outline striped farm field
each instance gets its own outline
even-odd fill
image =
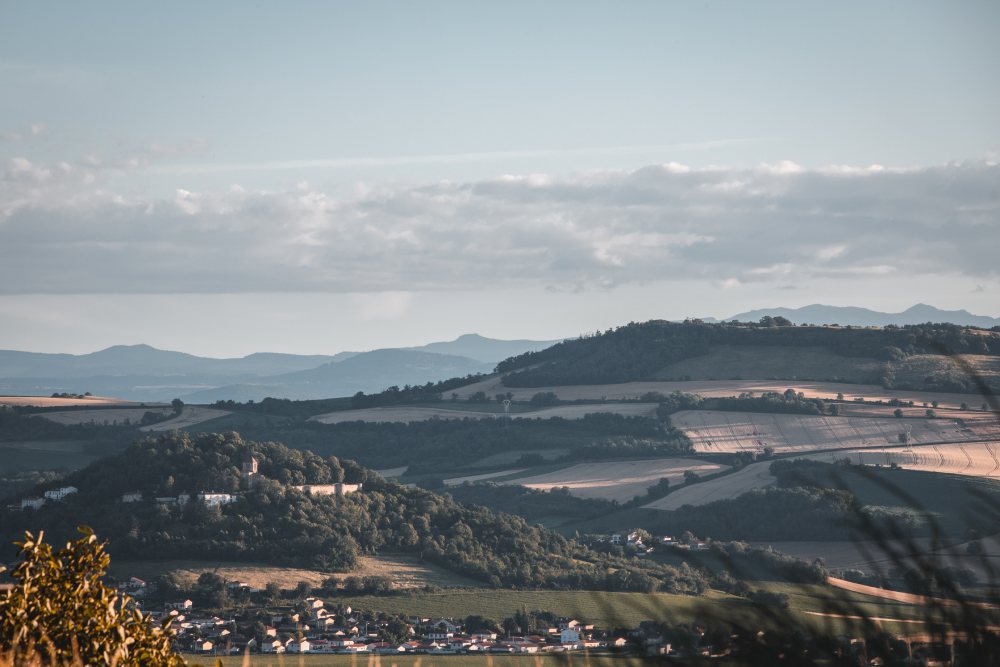
[[[137,408],[115,408],[50,412],[41,413],[39,416],[51,421],[66,425],[72,425],[88,423],[106,424],[123,424],[127,421],[132,424],[138,424],[148,411],[158,415],[167,415],[174,411],[169,407],[139,407]]]
[[[467,482],[471,483],[479,481],[483,481],[516,474],[524,471],[524,468],[519,468],[492,472],[445,479],[443,483],[447,486],[456,486]]]
[[[868,465],[895,465],[903,469],[1000,479],[1000,443],[978,442],[976,443],[958,443],[870,449],[808,454],[804,457],[812,460],[831,461],[847,458],[853,463]]]
[[[705,397],[733,397],[745,392],[763,393],[768,392],[782,392],[791,387],[808,398],[834,399],[842,393],[845,400],[886,401],[894,399],[904,402],[912,401],[917,405],[938,401],[940,408],[959,408],[962,403],[978,407],[984,399],[979,395],[969,394],[888,389],[875,385],[805,380],[703,380],[681,381],[648,381],[593,385],[575,385],[521,388],[504,386],[501,376],[494,375],[480,381],[453,390],[459,399],[464,399],[481,390],[488,396],[510,392],[514,401],[526,401],[539,392],[554,392],[561,400],[606,400],[610,401],[637,400],[647,392],[671,393],[675,391],[701,395]]]
[[[898,445],[900,433],[909,433],[909,442],[913,444],[952,442],[1000,441],[1000,425],[997,420],[979,420],[962,424],[956,419],[898,419],[894,417],[845,417],[714,411],[681,411],[671,416],[673,425],[683,430],[694,444],[695,452],[725,452],[758,451],[770,446],[777,454]]]
[[[671,492],[666,496],[644,506],[646,508],[660,510],[675,510],[685,505],[697,506],[721,500],[731,499],[758,488],[762,488],[774,482],[775,478],[769,471],[771,461],[763,461],[748,465],[732,473],[679,488]]]
[[[433,418],[444,419],[457,419],[496,418],[503,413],[492,411],[460,410],[444,407],[395,406],[339,411],[314,416],[309,420],[329,424],[359,421],[378,423],[404,423],[429,420]],[[650,417],[655,416],[657,403],[603,403],[601,404],[568,405],[525,411],[513,412],[509,415],[513,419],[547,419],[557,417],[565,419],[580,419],[588,414],[599,413],[611,413],[626,416],[637,416]]]
[[[152,432],[161,432],[186,428],[230,414],[229,412],[216,409],[189,405],[184,407],[180,415],[171,419],[148,426],[142,427],[140,430]]]
[[[0,405],[15,407],[36,407],[43,408],[62,407],[115,405],[128,406],[135,406],[136,402],[107,397],[89,396],[81,398],[60,398],[45,396],[0,396]]]
[[[662,478],[668,478],[673,485],[679,484],[688,470],[700,475],[712,474],[726,470],[728,466],[693,459],[679,458],[660,458],[643,460],[607,461],[578,464],[544,474],[505,480],[505,484],[516,484],[535,489],[547,490],[557,487],[567,487],[572,495],[584,498],[597,498],[624,502],[644,493]]]
[[[1000,444],[983,442],[946,444],[880,448],[806,453],[795,457],[826,462],[848,459],[854,464],[878,466],[894,465],[907,470],[1000,479]],[[732,473],[677,489],[666,496],[645,506],[650,509],[675,510],[685,505],[701,505],[720,500],[731,499],[755,489],[762,488],[774,482],[775,478],[770,472],[771,461],[760,461]]]

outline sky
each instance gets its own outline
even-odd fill
[[[210,356],[238,356],[258,351],[321,353],[420,344],[473,332],[499,338],[554,339],[653,318],[724,317],[755,308],[827,303],[900,311],[918,302],[1000,316],[1000,99],[1000,4],[993,2],[454,2],[0,3],[0,349],[79,353],[135,342]]]

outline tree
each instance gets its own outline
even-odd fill
[[[893,411],[894,416],[897,418],[902,418],[903,416],[903,411],[899,408],[898,408]]]
[[[532,396],[529,402],[531,405],[536,407],[557,405],[559,402],[558,396],[553,392],[538,392]]]
[[[168,624],[156,625],[136,609],[129,596],[120,596],[101,581],[111,560],[90,528],[80,528],[83,537],[54,552],[52,546],[43,542],[43,534],[25,533],[24,540],[17,543],[21,560],[11,573],[16,585],[0,600],[0,663],[7,653],[13,664],[94,664],[115,664],[121,666],[158,665],[172,667],[186,665],[185,661],[170,650],[171,631]]]
[[[184,407],[184,404],[182,400],[178,398],[176,398],[171,401],[171,405],[175,413],[175,414],[179,415],[182,411]]]
[[[936,417],[936,411],[932,409],[928,409],[925,411],[925,415],[928,419],[932,419]]]

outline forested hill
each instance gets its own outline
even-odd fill
[[[590,336],[564,341],[544,350],[525,353],[500,362],[496,370],[507,374],[503,383],[511,387],[535,387],[582,384],[596,384],[663,379],[663,370],[673,364],[708,354],[722,345],[756,349],[819,349],[839,357],[864,359],[876,362],[879,373],[871,379],[892,386],[895,368],[909,358],[924,355],[1000,355],[1000,332],[974,329],[948,324],[932,324],[879,328],[860,328],[817,326],[790,326],[779,318],[765,318],[759,323],[706,323],[696,320],[679,323],[656,321],[633,323]],[[947,378],[922,378],[908,389],[941,389],[957,391],[975,391],[979,389],[971,377],[956,377],[952,371]],[[816,377],[810,379],[829,380],[833,377]]]
[[[550,530],[528,524],[524,519],[474,506],[466,507],[446,496],[389,482],[356,464],[271,443],[247,443],[237,433],[191,435],[177,431],[157,439],[140,441],[119,455],[104,459],[59,481],[35,489],[36,493],[67,484],[80,490],[61,501],[49,502],[36,511],[3,510],[0,514],[0,541],[8,544],[27,530],[45,530],[50,541],[58,542],[74,535],[76,525],[87,524],[109,541],[112,557],[130,559],[240,560],[334,571],[351,571],[360,555],[374,555],[383,551],[419,554],[423,559],[492,586],[697,592],[705,585],[700,574],[667,566],[595,554]],[[181,506],[157,503],[153,498],[208,491],[235,494],[235,502],[210,508],[195,499]],[[363,483],[363,490],[343,497],[308,495],[293,485],[341,482]],[[251,454],[258,459],[261,480],[249,489],[241,476],[241,465]],[[144,495],[139,502],[123,502],[122,494],[138,491]]]

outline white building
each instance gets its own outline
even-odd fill
[[[311,649],[311,645],[308,639],[303,639],[299,641],[290,641],[286,646],[286,651],[289,653],[308,653]]]
[[[55,501],[59,501],[65,498],[66,496],[74,494],[78,492],[78,488],[71,486],[66,486],[44,492],[44,498]]]
[[[299,485],[292,487],[307,494],[315,496],[330,495],[334,495],[342,497],[351,493],[362,491],[363,484],[354,484],[337,483],[333,484]]]
[[[233,494],[226,493],[208,492],[198,493],[198,500],[207,507],[226,505],[235,502],[236,498]]]
[[[560,642],[563,644],[575,644],[579,642],[581,637],[580,632],[574,629],[567,628],[561,631],[560,636]]]
[[[21,500],[20,507],[22,510],[26,509],[30,509],[37,510],[45,504],[46,500],[45,498],[25,498]]]
[[[134,491],[130,492],[122,493],[121,500],[124,503],[140,502],[143,498],[143,495],[141,491]]]

